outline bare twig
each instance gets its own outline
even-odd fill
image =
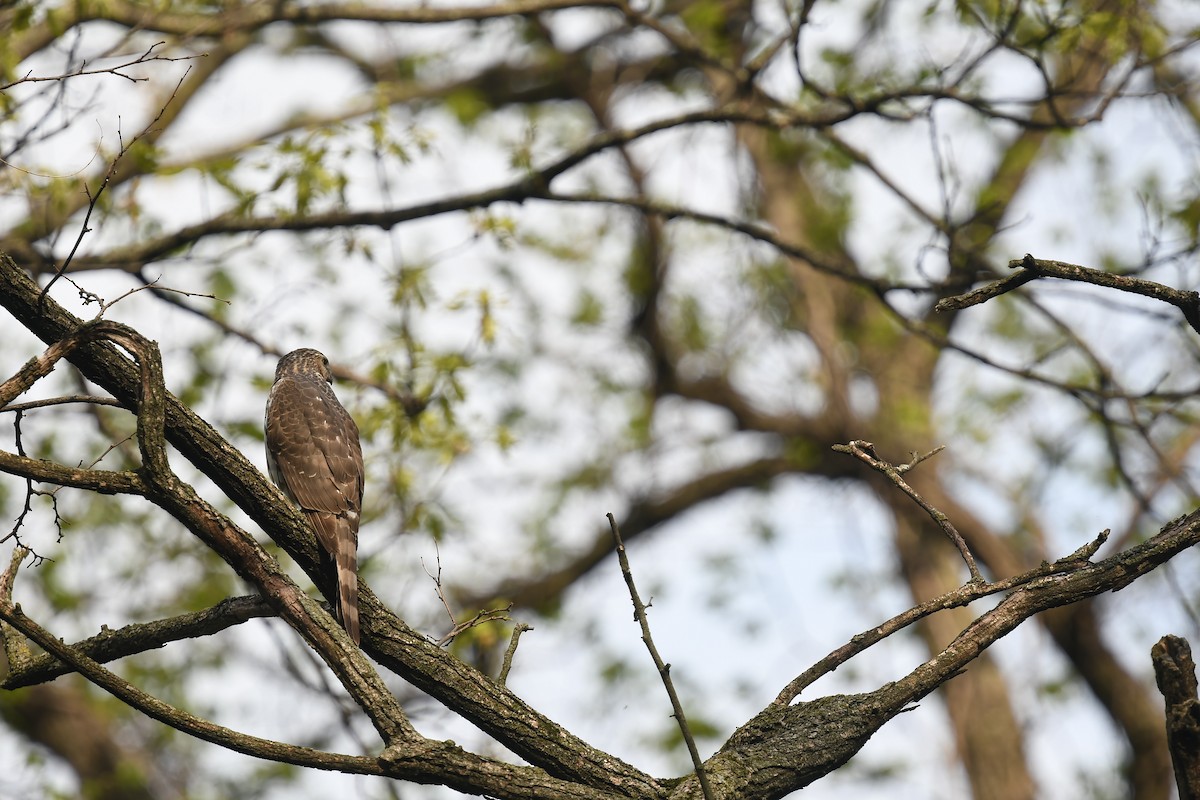
[[[466,630],[492,621],[504,621],[509,619],[508,615],[514,605],[510,603],[503,608],[497,608],[480,610],[470,619],[459,622],[446,596],[441,579],[442,571],[440,559],[440,552],[435,544],[435,549],[437,565],[436,573],[431,573],[425,565],[422,558],[422,565],[429,577],[433,580],[436,593],[450,619],[453,628],[435,642],[439,646],[445,646]]]
[[[43,301],[52,286],[67,270],[86,234],[91,231],[88,224],[100,196],[113,178],[122,159],[137,142],[152,131],[178,93],[191,70],[190,65],[186,73],[182,76],[154,119],[126,144],[121,140],[121,146],[117,155],[113,160],[94,194],[85,182],[84,189],[88,196],[89,202],[79,234],[69,254],[43,289],[39,298],[39,303]],[[92,299],[99,300],[95,296],[87,293]],[[118,138],[120,133],[118,128]]]
[[[0,86],[0,93],[21,84],[32,83],[61,82],[75,77],[111,74],[134,83],[149,81],[147,77],[136,77],[120,71],[134,66],[156,62],[172,62],[202,58],[204,54],[177,56],[158,55],[153,52],[167,42],[159,40],[140,55],[115,66],[102,68],[89,68],[86,60],[74,71],[51,76],[34,76],[31,70],[16,80]]]
[[[479,610],[471,619],[455,623],[449,632],[435,642],[439,646],[445,646],[466,630],[491,622],[507,621],[510,619],[509,614],[512,608],[512,602],[501,608]]]
[[[947,516],[930,504],[908,484],[901,477],[904,472],[940,451],[941,447],[924,455],[916,456],[908,464],[897,467],[879,458],[872,443],[860,440],[855,440],[846,445],[833,445],[832,450],[852,455],[869,466],[880,472],[912,499],[927,513],[958,548],[971,574],[971,582],[982,582],[983,578],[974,558],[962,537]]]
[[[0,408],[0,413],[11,412],[22,412],[34,409],[62,405],[78,403],[116,407],[122,407],[121,403],[113,398],[90,395],[69,395],[6,405]]]
[[[673,713],[688,749],[705,800],[711,800],[715,798],[693,736],[687,723],[683,708],[670,676],[670,665],[663,661],[653,641],[646,613],[646,607],[637,591],[623,541],[613,513],[607,513],[607,517],[615,544],[621,571],[628,589],[634,608],[634,613],[642,631],[642,638],[656,666],[672,705]]]
[[[1108,538],[1110,531],[1106,530],[1072,553],[1052,563],[1044,563],[1020,575],[990,583],[969,583],[952,591],[908,609],[883,623],[855,636],[846,644],[831,652],[787,685],[774,701],[778,704],[788,704],[816,680],[833,671],[853,657],[898,631],[938,611],[965,606],[977,599],[1025,585],[1045,576],[1066,573],[1086,565]]]
[[[421,564],[428,577],[433,581],[436,594],[441,602],[449,618],[452,625],[456,624],[456,618],[443,589],[442,578],[442,566],[440,560],[440,549],[435,541],[434,543],[435,551],[436,573],[430,572],[422,557]]]
[[[941,445],[926,453],[920,454],[914,452],[910,461],[895,468],[898,474],[902,474],[906,473],[919,464],[943,451],[946,445]]]
[[[125,299],[140,292],[149,290],[153,293],[170,293],[188,297],[196,297],[214,300],[229,305],[230,301],[219,298],[212,294],[195,292],[167,287],[157,286],[157,279],[146,281],[140,286],[132,288],[113,300],[101,303],[100,315],[106,313],[108,309]]]
[[[0,538],[0,543],[13,538],[18,545],[18,549],[24,549],[33,555],[33,560],[34,567],[48,559],[43,556],[39,555],[21,541],[19,534],[27,516],[32,510],[32,499],[36,496],[50,496],[53,507],[56,526],[59,532],[59,540],[62,536],[61,519],[58,512],[56,499],[53,494],[34,488],[34,480],[26,474],[25,478],[26,488],[23,505],[9,533]],[[14,438],[18,458],[27,459],[22,440],[21,421],[23,416],[21,412],[17,412],[14,422]]]
[[[938,301],[935,306],[935,310],[939,312],[962,309],[980,304],[1013,290],[1037,278],[1036,272],[1024,270],[961,295],[944,298]]]
[[[520,638],[523,633],[534,629],[532,626],[522,623],[517,623],[514,627],[508,647],[504,655],[500,672],[496,682],[500,685],[505,686],[506,682],[518,644]]]
[[[1037,278],[1049,277],[1086,283],[1148,297],[1176,306],[1193,329],[1200,334],[1200,292],[1175,289],[1146,279],[1103,271],[1059,261],[1038,259],[1027,253],[1023,259],[1009,261],[1009,267],[1020,270],[1013,275],[962,295],[942,299],[935,307],[938,311],[961,309],[984,302],[1014,289]]]

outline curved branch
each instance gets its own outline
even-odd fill
[[[171,642],[213,635],[250,619],[273,616],[275,612],[264,599],[258,596],[244,596],[226,599],[207,609],[153,622],[131,624],[118,629],[103,629],[99,634],[68,646],[74,651],[99,663],[103,663],[162,647]],[[72,666],[47,653],[32,658],[18,668],[14,667],[0,684],[3,688],[12,689],[44,683],[75,670]]]
[[[380,757],[337,754],[252,736],[215,724],[172,706],[142,691],[59,639],[32,620],[6,598],[0,598],[0,618],[44,649],[54,658],[65,664],[134,709],[177,730],[236,752],[271,761],[350,774],[376,775],[422,783],[443,783],[466,792],[516,800],[621,800],[625,797],[548,778],[538,769],[511,765],[465,752],[451,742],[433,742],[426,740],[387,750]]]

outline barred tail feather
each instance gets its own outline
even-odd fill
[[[339,616],[343,626],[356,645],[360,643],[358,600],[358,584],[356,568],[356,549],[353,541],[342,540],[336,556],[339,599]]]
[[[360,642],[358,602],[357,557],[357,513],[340,515],[309,510],[306,514],[316,532],[319,543],[333,561],[337,586],[338,597],[334,607],[334,613],[356,645]]]

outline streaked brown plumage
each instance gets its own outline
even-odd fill
[[[322,548],[331,556],[335,565],[338,591],[337,615],[356,645],[359,641],[357,566],[357,539],[364,486],[364,467],[357,425],[338,400],[332,388],[332,378],[327,357],[315,349],[295,349],[279,360],[266,409],[265,420],[267,462],[271,478],[304,512]]]

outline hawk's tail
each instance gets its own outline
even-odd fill
[[[358,600],[357,559],[356,548],[353,541],[346,537],[340,541],[336,557],[337,581],[339,597],[338,612],[341,623],[355,644],[360,644]]]
[[[333,561],[338,595],[334,610],[335,615],[355,643],[360,644],[357,567],[357,512],[348,512],[342,515],[316,511],[306,512],[323,549]]]

